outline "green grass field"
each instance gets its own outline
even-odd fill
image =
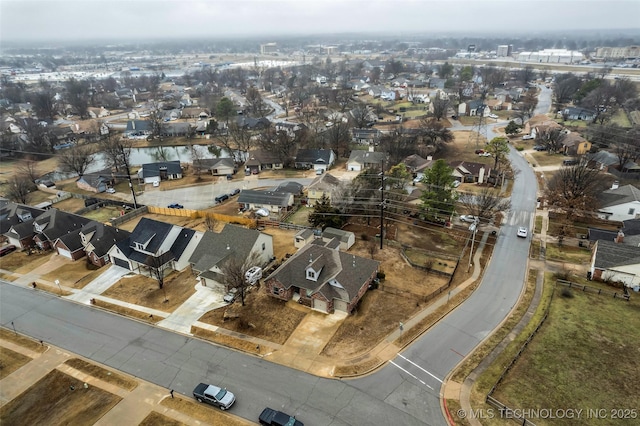
[[[494,397],[512,408],[553,409],[604,409],[610,415],[606,421],[582,418],[577,424],[575,419],[531,419],[537,425],[569,425],[636,424],[631,421],[611,420],[611,409],[635,409],[638,418],[640,387],[640,365],[637,361],[640,344],[640,298],[634,297],[628,302],[600,295],[588,294],[575,290],[571,291],[572,297],[565,297],[561,294],[563,287],[558,286],[553,297],[548,318],[519,359],[496,390]]]

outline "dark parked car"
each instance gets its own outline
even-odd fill
[[[16,250],[18,248],[14,245],[9,245],[2,247],[0,250],[0,257],[7,255]]]
[[[224,194],[219,196],[214,199],[217,203],[220,203],[228,199],[230,197],[226,194]]]
[[[182,209],[185,207],[182,205],[177,203],[173,203],[169,205],[168,204],[168,208],[178,209]]]
[[[543,145],[537,145],[532,148],[536,151],[544,151],[548,149]]]
[[[294,417],[279,411],[274,410],[270,408],[265,408],[262,412],[259,417],[259,421],[261,425],[268,426],[304,426],[303,423],[298,420]]]

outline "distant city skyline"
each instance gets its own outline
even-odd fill
[[[248,37],[304,36],[338,33],[396,35],[424,33],[462,33],[473,34],[492,32],[497,36],[512,31],[517,34],[583,30],[640,30],[640,0],[595,1],[591,0],[392,0],[182,0],[176,1],[152,0],[3,0],[0,4],[0,42],[32,42],[117,40],[142,41],[157,39]]]

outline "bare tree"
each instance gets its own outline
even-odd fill
[[[130,140],[122,138],[109,132],[99,143],[99,148],[104,154],[105,165],[110,168],[115,168],[116,172],[119,173],[126,172],[128,169],[129,161],[132,145]]]
[[[445,118],[450,104],[448,97],[443,98],[441,95],[438,95],[433,98],[432,102],[433,108],[433,117],[439,121],[443,118]]]
[[[591,212],[597,209],[598,203],[597,195],[603,183],[598,171],[587,167],[587,161],[581,161],[578,165],[566,167],[562,167],[551,179],[548,183],[545,192],[545,196],[549,205],[563,210],[568,218],[574,217],[577,212]]]
[[[269,110],[269,106],[265,103],[260,93],[257,88],[253,87],[248,87],[245,97],[249,104],[249,110],[254,117],[264,117]]]
[[[20,175],[28,177],[30,181],[35,183],[35,181],[39,178],[41,174],[38,168],[38,162],[31,160],[22,160],[19,164],[17,168],[18,175]]]
[[[30,197],[30,192],[35,188],[34,183],[30,180],[29,176],[22,174],[15,174],[7,181],[6,190],[6,194],[8,198],[18,203],[27,204]]]
[[[91,147],[84,145],[80,145],[61,151],[58,158],[58,163],[62,170],[68,172],[75,173],[80,176],[84,174],[89,166],[94,163],[94,155]]]
[[[167,268],[165,267],[169,260],[164,255],[156,256],[151,255],[146,258],[145,264],[149,269],[150,276],[156,280],[158,284],[159,289],[163,289],[165,279],[167,272]]]
[[[192,144],[194,143],[189,143],[187,146],[191,157],[191,161],[194,166],[195,175],[199,176],[201,172],[201,167],[196,167],[196,164],[200,163],[203,158],[204,160],[204,152],[202,147]]]
[[[233,254],[227,257],[220,267],[223,282],[228,290],[237,289],[238,293],[240,294],[242,306],[245,306],[245,300],[247,288],[251,285],[246,279],[245,275],[248,269],[259,264],[260,255],[256,252],[252,252],[249,256],[245,258]]]
[[[360,105],[350,110],[350,114],[353,120],[354,127],[358,128],[362,128],[366,127],[369,121],[369,111],[365,105]]]
[[[511,203],[509,199],[501,197],[499,191],[485,186],[479,193],[471,193],[467,192],[461,193],[458,200],[471,214],[486,219],[492,218],[497,212],[503,212],[509,210],[511,207]]]
[[[286,131],[277,131],[271,127],[264,130],[259,136],[258,143],[260,147],[266,151],[276,155],[283,165],[287,167],[291,164],[295,149],[297,145],[295,137],[290,136]]]
[[[535,137],[536,144],[545,146],[548,151],[556,153],[562,148],[566,135],[564,129],[556,127],[543,130],[536,134],[536,139]]]
[[[66,93],[66,100],[73,108],[75,112],[79,115],[82,120],[88,117],[89,95],[89,82],[85,80],[78,80],[72,77],[65,83]]]
[[[421,119],[420,127],[422,136],[426,141],[429,144],[434,147],[437,153],[445,144],[452,142],[454,139],[453,133],[441,123],[436,120],[429,118]]]
[[[150,133],[151,133],[150,138],[158,138],[162,141],[165,131],[164,117],[161,110],[155,105],[149,112],[149,116],[148,120]]]
[[[213,232],[215,229],[219,221],[214,217],[211,215],[206,215],[205,217],[204,224],[206,228],[206,230]]]

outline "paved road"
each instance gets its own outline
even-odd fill
[[[136,197],[139,204],[165,207],[170,204],[174,203],[178,203],[189,209],[204,209],[212,207],[216,204],[214,200],[217,195],[228,194],[235,189],[251,189],[276,186],[283,182],[290,181],[294,181],[306,186],[313,180],[309,178],[281,179],[259,179],[247,178],[241,181],[233,180],[228,182],[225,178],[221,178],[218,182],[209,185],[205,185],[169,190],[160,190],[156,188],[149,188],[142,194]],[[233,198],[226,203],[234,202],[237,197]]]
[[[74,303],[47,293],[15,286],[0,280],[0,324],[11,331],[13,322],[17,331],[57,346],[185,395],[190,395],[195,385],[201,381],[216,383],[227,387],[237,395],[237,402],[230,412],[255,422],[264,406],[280,409],[294,415],[308,425],[423,425],[422,417],[417,418],[380,399],[373,398],[345,381],[324,379],[268,362],[261,359],[101,311],[92,307]]]
[[[378,372],[372,375],[351,381],[354,386],[376,399],[380,399],[400,410],[424,419],[427,425],[447,425],[440,408],[440,394],[442,382],[451,370],[485,338],[507,315],[515,304],[522,290],[525,277],[530,239],[516,238],[517,226],[526,226],[531,229],[535,211],[536,183],[534,174],[520,154],[511,147],[510,158],[514,169],[519,170],[515,181],[511,200],[512,206],[505,225],[501,229],[491,261],[484,274],[481,284],[468,300]]]
[[[550,111],[552,102],[552,93],[553,93],[552,89],[548,88],[544,85],[539,85],[540,91],[538,95],[538,103],[534,111],[534,115],[539,115],[548,113]]]

